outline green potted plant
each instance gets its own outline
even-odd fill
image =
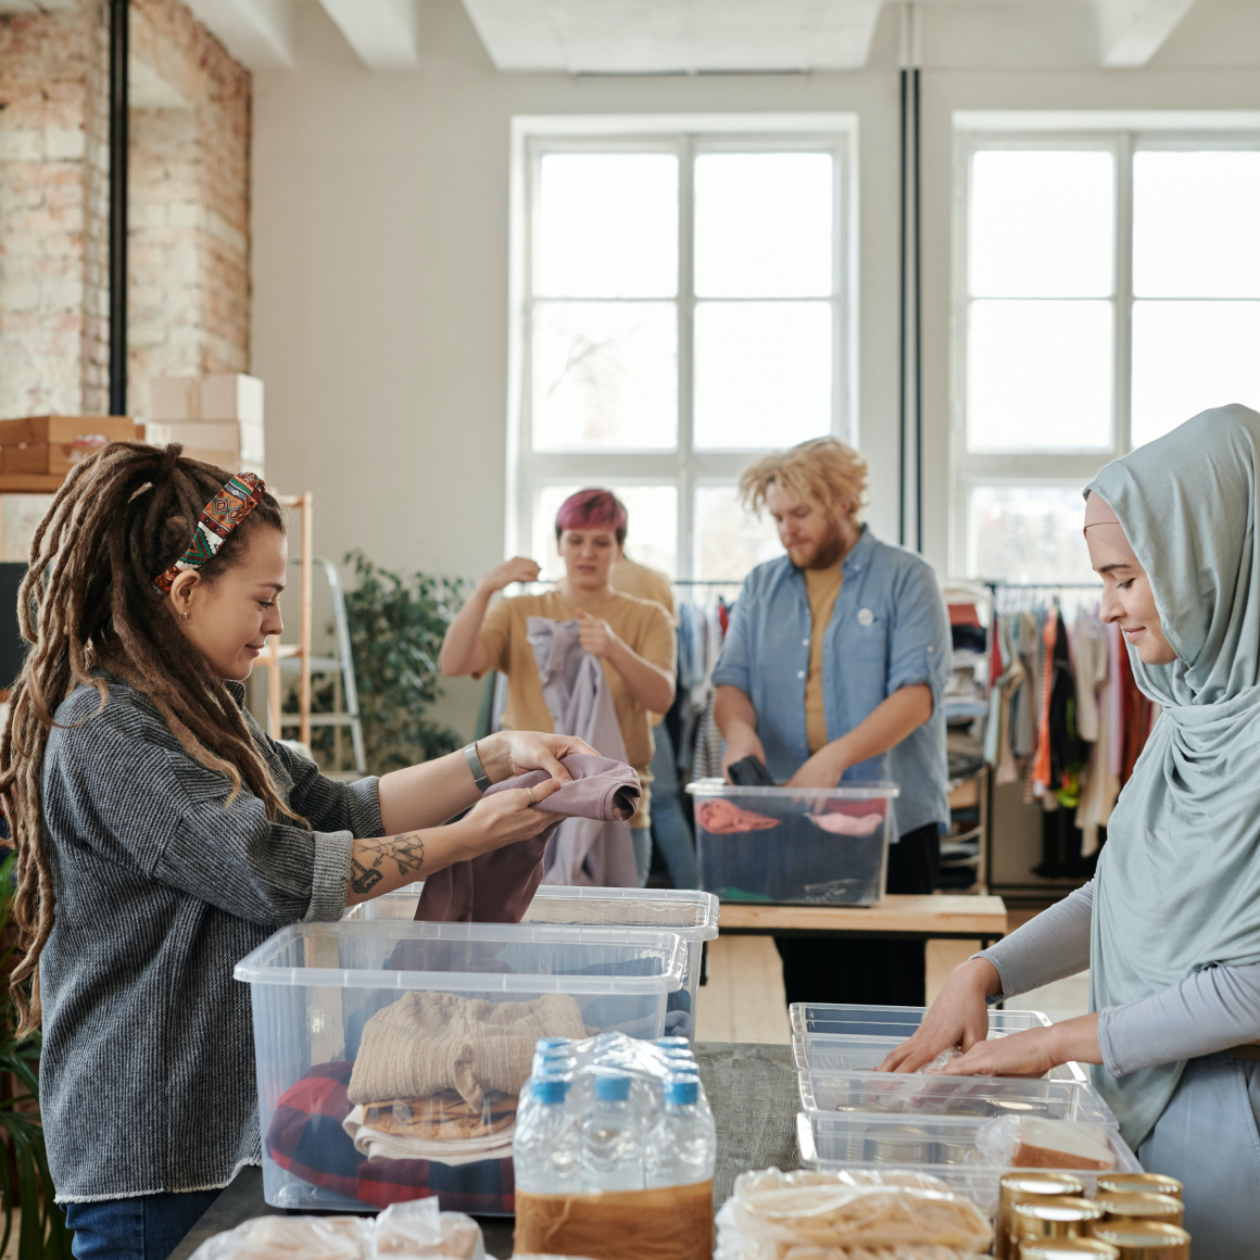
[[[16,948],[9,926],[13,896],[13,855],[0,864],[0,1080],[4,1087],[0,1091],[0,1202],[3,1206],[3,1228],[0,1232],[0,1254],[6,1253],[14,1228],[15,1198],[20,1198],[21,1214],[18,1230],[18,1260],[71,1260],[71,1233],[66,1229],[63,1210],[55,1204],[38,1105],[38,1071],[41,1043],[39,1032],[20,1040],[16,1037],[17,1011],[9,993],[8,978]]]

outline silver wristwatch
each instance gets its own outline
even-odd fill
[[[467,745],[463,750],[465,758],[476,785],[480,792],[484,793],[491,785],[491,781],[487,776],[478,754],[476,743],[474,742]]]

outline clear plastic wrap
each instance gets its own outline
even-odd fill
[[[286,1260],[370,1260],[374,1257],[445,1257],[451,1260],[486,1260],[481,1228],[471,1217],[459,1212],[442,1212],[437,1199],[429,1198],[390,1206],[376,1218],[338,1217],[265,1216],[250,1220],[201,1244],[191,1260]]]
[[[1024,1168],[1056,1168],[1107,1171],[1114,1169],[1119,1161],[1106,1130],[1073,1121],[1010,1116],[987,1121],[976,1131],[975,1144],[984,1162],[997,1167]]]
[[[987,1217],[969,1200],[950,1191],[946,1184],[925,1174],[865,1171],[820,1172],[804,1170],[787,1174],[773,1169],[740,1175],[733,1194],[718,1214],[716,1260],[852,1260],[867,1255],[898,1260],[940,1260],[985,1253],[994,1237]]]

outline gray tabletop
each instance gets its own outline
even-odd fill
[[[729,1197],[737,1174],[748,1170],[775,1166],[787,1171],[799,1166],[794,1124],[798,1106],[796,1078],[788,1046],[714,1042],[696,1044],[695,1051],[702,1080],[715,1116],[717,1135],[717,1163],[714,1185],[714,1211]],[[260,1168],[244,1168],[172,1253],[171,1260],[188,1260],[198,1246],[209,1238],[253,1218],[281,1211],[264,1203]],[[511,1218],[480,1218],[488,1255],[507,1257],[513,1253]]]

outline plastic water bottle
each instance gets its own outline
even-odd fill
[[[668,1079],[665,1085],[663,1109],[647,1140],[646,1167],[646,1184],[649,1189],[698,1183],[713,1179],[716,1158],[716,1138],[713,1118],[700,1106],[699,1079],[689,1075],[678,1075]]]
[[[643,1128],[637,1108],[631,1098],[631,1078],[627,1073],[600,1073],[595,1080],[595,1097],[589,1112],[583,1120],[581,1134],[582,1164],[582,1187],[585,1192],[641,1190],[645,1185]]]
[[[515,1183],[523,1191],[539,1194],[565,1194],[577,1192],[581,1181],[581,1139],[578,1122],[566,1105],[571,1081],[561,1076],[545,1076],[531,1081],[530,1095],[533,1104],[527,1119],[518,1123],[513,1142],[513,1159]]]

